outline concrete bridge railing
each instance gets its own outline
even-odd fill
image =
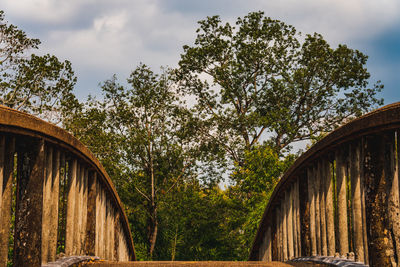
[[[7,266],[7,261],[12,260],[14,266],[38,266],[56,260],[57,255],[95,255],[103,259],[118,261],[135,260],[135,254],[129,225],[120,200],[109,177],[100,163],[84,145],[65,131],[58,127],[21,112],[0,106],[0,266]],[[9,254],[10,247],[13,252],[11,260]]]
[[[263,216],[251,251],[250,260],[275,261],[285,261],[310,256],[328,256],[346,258],[374,266],[400,266],[400,211],[399,204],[400,118],[400,103],[395,103],[365,115],[339,128],[314,145],[296,161],[292,167],[284,174],[274,191]]]

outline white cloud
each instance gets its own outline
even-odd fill
[[[386,28],[391,26],[399,22],[400,12],[400,2],[396,0],[383,0],[379,1],[371,0],[305,0],[299,1],[295,0],[267,1],[258,0],[257,2],[260,8],[266,11],[267,15],[281,19],[293,25],[297,28],[306,33],[320,32],[329,40],[333,42],[338,41],[342,42],[352,40],[371,38],[379,33]]]
[[[55,29],[49,32],[43,40],[42,50],[51,52],[63,58],[70,59],[76,65],[77,63],[84,68],[99,69],[108,69],[112,73],[134,68],[140,61],[155,66],[176,64],[179,56],[181,46],[188,40],[193,38],[195,22],[190,23],[190,19],[177,14],[163,14],[160,8],[154,3],[146,1],[137,1],[136,5],[128,4],[122,9],[113,8],[93,16],[92,23],[83,29]]]
[[[4,0],[2,8],[8,12],[16,16],[20,16],[33,22],[56,23],[56,24],[64,22],[72,18],[77,11],[81,6],[82,1],[76,0],[69,0],[67,1],[57,0]]]
[[[106,31],[117,32],[123,29],[126,25],[128,19],[125,11],[123,11],[118,14],[111,15],[105,16],[98,18],[95,19],[93,23],[94,29],[97,32],[102,32]]]
[[[20,21],[29,24],[29,28],[38,31],[28,34],[42,40],[42,51],[52,53],[62,58],[71,60],[80,80],[93,80],[95,85],[116,72],[122,79],[141,61],[156,69],[161,65],[176,66],[183,46],[194,41],[197,21],[211,15],[220,14],[224,21],[234,22],[238,16],[242,17],[251,11],[263,10],[269,16],[285,21],[305,33],[320,32],[331,44],[360,42],[370,39],[399,22],[400,14],[400,2],[396,0],[270,0],[228,0],[206,0],[200,7],[195,0],[76,0],[1,0],[6,17],[13,17],[12,23],[18,25]],[[106,73],[107,77],[99,76]],[[91,77],[85,77],[89,72]]]

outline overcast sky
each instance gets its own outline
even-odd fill
[[[78,78],[78,82],[75,90],[79,98],[83,99],[89,94],[99,94],[98,84],[116,74],[120,80],[125,80],[131,71],[141,62],[149,65],[156,71],[161,66],[176,66],[182,51],[182,46],[194,42],[198,21],[213,15],[220,15],[224,21],[234,22],[236,18],[245,16],[248,12],[262,10],[266,15],[293,25],[303,33],[320,32],[330,44],[335,47],[340,43],[345,43],[350,47],[360,50],[369,56],[368,67],[372,75],[371,83],[381,79],[385,86],[382,96],[387,104],[400,100],[400,24],[400,0],[394,0],[204,0],[200,1],[190,0],[0,0],[0,9],[4,10],[8,21],[26,31],[29,37],[39,38],[42,42],[40,52],[54,54],[60,58],[70,60]]]

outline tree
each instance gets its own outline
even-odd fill
[[[237,235],[241,245],[241,256],[243,260],[247,258],[264,211],[275,187],[283,173],[289,168],[296,158],[296,155],[290,154],[283,158],[278,155],[268,144],[262,146],[256,145],[249,151],[245,151],[244,158],[242,166],[236,166],[235,170],[230,177],[236,183],[227,190],[228,197],[236,204],[236,208],[241,214],[233,218],[241,230]]]
[[[323,134],[383,103],[377,96],[383,87],[379,82],[372,86],[368,85],[370,76],[366,68],[367,56],[342,44],[333,49],[318,33],[302,35],[292,26],[265,16],[263,12],[252,12],[242,18],[238,18],[235,25],[223,23],[218,16],[209,17],[199,22],[199,28],[193,45],[185,45],[175,76],[181,90],[193,96],[196,114],[205,127],[201,128],[204,136],[208,136],[210,142],[226,153],[234,164],[230,177],[233,182],[226,192],[238,213],[231,223],[232,231],[236,231],[244,253],[250,246],[262,213],[279,178],[296,156],[290,154],[292,142],[304,140],[316,140]]]
[[[238,19],[235,27],[222,23],[218,16],[201,21],[197,37],[193,46],[185,46],[178,68],[173,73],[173,82],[168,71],[158,75],[144,65],[137,66],[128,80],[128,86],[119,85],[115,77],[102,83],[104,100],[91,99],[67,119],[65,126],[82,140],[98,156],[110,175],[125,206],[133,231],[136,251],[140,259],[182,260],[197,259],[212,259],[236,260],[245,258],[263,210],[280,176],[294,159],[290,152],[290,144],[296,141],[310,139],[314,140],[342,123],[367,111],[383,102],[375,96],[383,88],[379,83],[369,88],[369,73],[365,67],[367,56],[342,44],[334,49],[318,34],[301,36],[294,27],[266,17],[262,12],[255,12]],[[233,162],[231,178],[233,182],[224,192],[216,186],[216,175],[223,166],[226,153]],[[184,93],[193,105],[191,109],[180,100],[179,93]]]
[[[33,54],[29,54],[31,49],[38,49],[41,40],[27,37],[24,31],[6,21],[4,17],[4,12],[0,10],[0,104],[36,115],[44,117],[50,120],[59,119],[62,112],[67,113],[69,108],[78,104],[72,91],[76,81],[70,62],[68,61],[60,62],[57,57],[48,54],[41,56]]]
[[[208,133],[235,162],[242,164],[244,151],[249,150],[264,139],[279,155],[290,148],[291,143],[312,138],[322,132],[328,132],[344,122],[359,115],[384,102],[375,96],[383,87],[379,82],[370,88],[368,82],[370,75],[365,66],[368,57],[357,50],[350,49],[345,44],[333,49],[320,34],[307,34],[303,37],[295,28],[280,21],[265,17],[263,12],[253,12],[242,18],[238,18],[235,26],[224,24],[218,16],[209,17],[199,22],[200,26],[193,46],[185,45],[176,75],[182,89],[195,96],[198,115],[210,124]]]
[[[159,226],[159,207],[173,190],[186,180],[197,178],[207,166],[198,164],[206,154],[201,141],[195,138],[196,130],[195,124],[190,111],[179,99],[178,95],[166,71],[159,75],[150,70],[146,65],[141,64],[131,74],[128,80],[129,87],[120,86],[115,76],[102,84],[104,98],[101,102],[91,98],[83,108],[66,122],[67,129],[71,131],[92,149],[102,162],[112,178],[123,201],[131,210],[135,210],[131,217],[136,226],[135,235],[140,244],[145,241],[145,246],[139,245],[139,253],[142,257],[152,259],[156,244]],[[144,256],[141,248],[146,248],[148,254]],[[147,233],[145,238],[140,233]]]
[[[226,192],[220,189],[217,185],[209,187],[205,187],[200,184],[198,180],[192,180],[176,188],[173,193],[168,196],[169,199],[161,206],[160,212],[162,215],[160,222],[160,229],[163,233],[160,238],[160,243],[158,247],[168,253],[166,257],[161,257],[162,260],[190,260],[195,261],[208,260],[237,260],[241,254],[241,250],[237,236],[237,232],[233,231],[230,222],[233,222],[237,212],[230,198],[227,197]]]

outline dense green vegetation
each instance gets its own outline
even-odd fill
[[[37,56],[28,54],[39,45],[39,40],[28,38],[24,32],[6,22],[0,12],[0,72],[1,104],[16,108],[57,121],[89,147],[100,160],[111,177],[124,204],[132,228],[138,259],[145,260],[243,260],[247,258],[258,224],[268,200],[279,178],[296,157],[291,146],[295,141],[316,140],[323,134],[383,103],[376,95],[383,88],[381,84],[369,85],[369,74],[366,68],[367,56],[342,44],[333,49],[319,34],[301,35],[294,27],[267,17],[261,12],[253,12],[237,20],[236,24],[223,23],[217,15],[199,22],[200,27],[193,44],[184,46],[178,68],[155,71],[140,63],[127,79],[127,86],[120,85],[116,76],[101,83],[103,96],[91,97],[79,104],[71,90],[76,80],[69,61],[61,62],[53,55]]]

